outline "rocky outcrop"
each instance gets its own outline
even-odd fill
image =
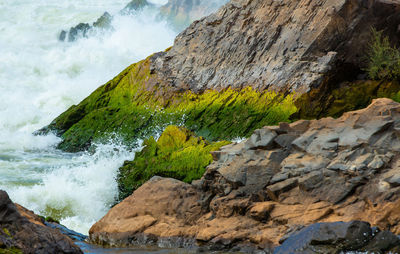
[[[61,136],[63,140],[57,147],[70,152],[80,151],[88,148],[94,143],[109,142],[115,135],[129,145],[134,146],[138,139],[144,139],[161,132],[169,125],[182,125],[210,141],[227,140],[248,136],[256,129],[266,125],[276,124],[281,121],[288,121],[290,115],[296,111],[292,96],[285,96],[270,91],[259,92],[249,87],[241,90],[227,89],[220,91],[208,90],[201,94],[196,94],[189,91],[173,91],[167,87],[161,85],[158,76],[150,73],[151,57],[130,66],[113,79],[100,87],[78,105],[74,105],[58,117],[48,126],[37,132],[38,135],[51,131]]]
[[[68,32],[64,30],[62,30],[59,36],[59,40],[64,42],[67,38],[69,42],[71,42],[75,41],[79,38],[86,38],[90,35],[95,33],[95,29],[106,30],[112,29],[111,23],[112,21],[112,16],[107,12],[106,12],[91,25],[88,23],[80,23],[76,26],[75,27],[71,27]]]
[[[334,1],[328,0],[314,1],[284,0],[280,1],[266,0],[233,0],[221,8],[218,12],[192,24],[178,36],[172,49],[156,60],[153,65],[153,71],[158,74],[171,85],[179,89],[189,89],[193,91],[201,91],[207,89],[220,89],[228,87],[241,88],[247,85],[257,89],[271,89],[279,91],[293,91],[302,94],[325,83],[336,85],[342,80],[350,80],[358,75],[363,62],[366,58],[366,53],[370,39],[370,28],[383,29],[394,42],[398,42],[398,27],[400,23],[399,1],[367,0],[348,0]]]
[[[113,29],[112,24],[113,16],[106,12],[100,17],[91,25],[88,23],[80,23],[74,27],[70,27],[69,31],[62,30],[59,35],[59,40],[62,41],[68,40],[68,42],[73,42],[80,38],[86,38],[97,33],[98,31],[102,31],[102,32]],[[144,0],[133,0],[127,4],[120,12],[122,15],[126,15],[142,10],[145,6],[153,5]]]
[[[32,212],[23,207],[13,203],[9,198],[6,192],[0,190],[0,253],[23,253],[27,254],[32,253],[38,254],[39,253],[83,253],[72,241],[72,240],[55,229],[45,226],[44,221]]]
[[[309,1],[235,0],[225,5],[216,13],[194,23],[177,37],[174,46],[164,52],[157,53],[146,59],[129,67],[96,91],[77,106],[73,106],[39,133],[53,131],[65,138],[59,148],[69,151],[80,151],[90,146],[93,141],[106,140],[113,132],[123,137],[129,145],[139,138],[146,138],[154,125],[165,127],[165,122],[176,124],[184,117],[184,126],[209,140],[228,139],[249,136],[257,128],[289,119],[289,115],[299,110],[298,116],[308,118],[330,115],[339,116],[345,111],[365,107],[373,98],[392,95],[399,85],[376,81],[340,82],[344,80],[350,80],[359,74],[362,63],[366,59],[365,50],[371,40],[370,27],[385,28],[385,33],[396,43],[398,39],[397,30],[400,20],[397,2],[377,0]],[[240,98],[237,94],[248,94],[251,88],[251,96]],[[274,94],[268,94],[268,89],[281,91]],[[360,89],[368,91],[367,95],[360,95]],[[160,116],[160,109],[167,113]],[[293,99],[298,100],[295,108]],[[204,101],[208,106],[201,105]]]
[[[177,30],[182,30],[188,26],[194,21],[202,18],[218,10],[219,7],[229,1],[227,0],[169,0],[167,4],[162,6],[160,9],[161,15],[173,22],[171,23],[179,29]]]
[[[326,118],[311,121],[303,120],[289,124],[285,123],[256,130],[250,138],[242,142],[228,145],[213,153],[214,162],[208,168],[202,179],[189,184],[166,178],[155,177],[137,190],[132,195],[110,210],[108,214],[93,226],[90,231],[91,242],[113,245],[127,245],[138,242],[163,245],[194,246],[213,249],[226,249],[247,251],[252,248],[268,251],[283,242],[290,234],[312,223],[361,220],[398,235],[400,234],[400,184],[399,177],[400,139],[398,133],[400,122],[400,104],[388,99],[377,99],[367,108],[345,114],[338,119]],[[361,246],[339,245],[345,250],[367,248],[369,243],[378,240],[368,233],[368,240]],[[348,229],[352,232],[353,226],[340,226],[335,237],[342,239]],[[314,233],[307,236],[308,242],[315,244]],[[324,243],[331,245],[335,242],[333,237]],[[392,242],[381,249],[393,248]],[[390,234],[384,231],[379,236]],[[361,225],[368,232],[369,228]]]

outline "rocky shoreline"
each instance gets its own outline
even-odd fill
[[[177,37],[173,46],[130,66],[113,79],[100,87],[78,105],[74,105],[36,134],[55,133],[64,139],[57,148],[71,152],[87,150],[94,143],[106,142],[117,132],[132,149],[139,138],[145,140],[143,150],[120,168],[117,179],[122,200],[91,228],[89,238],[92,243],[107,246],[129,246],[137,244],[148,244],[166,247],[192,248],[196,251],[236,251],[248,253],[339,253],[349,251],[377,253],[400,253],[400,183],[399,169],[400,165],[400,53],[399,49],[400,1],[372,0],[312,1],[232,0],[215,13],[194,22]],[[247,138],[241,142],[228,142],[238,137]],[[152,136],[162,131],[161,137],[156,141]],[[175,12],[174,8],[168,5],[169,12]],[[169,1],[177,6],[179,1]]]

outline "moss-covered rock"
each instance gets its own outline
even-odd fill
[[[400,85],[398,81],[386,81],[364,80],[360,80],[352,82],[344,82],[337,88],[331,88],[323,86],[318,89],[311,90],[309,93],[304,94],[297,99],[295,103],[299,111],[291,117],[299,119],[311,119],[329,116],[334,117],[339,117],[345,112],[351,111],[363,108],[369,105],[373,99],[385,97],[400,101]]]
[[[125,162],[123,166],[119,169],[119,173],[117,179],[119,186],[120,199],[125,198],[141,185],[152,177],[155,176],[171,177],[186,182],[201,178],[205,171],[205,169],[212,161],[211,151],[217,150],[221,147],[230,143],[226,141],[218,142],[207,142],[204,138],[194,136],[194,133],[182,127],[174,126],[168,126],[157,141],[152,137],[144,141],[144,147],[141,152],[136,153],[134,161]]]
[[[47,127],[41,130],[41,134],[52,130],[63,137],[63,142],[59,144],[60,149],[73,152],[88,148],[94,142],[106,142],[111,138],[116,136],[123,139],[127,145],[134,145],[137,140],[159,133],[167,126],[172,124],[184,126],[209,140],[224,140],[249,136],[252,131],[265,125],[269,125],[288,120],[290,115],[296,111],[292,95],[284,96],[271,91],[258,92],[250,88],[239,90],[228,88],[221,91],[207,90],[198,94],[188,91],[182,91],[174,89],[150,72],[150,58],[130,66],[113,79],[99,88],[79,104],[72,107],[58,117]]]

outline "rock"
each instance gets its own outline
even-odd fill
[[[167,126],[167,127],[156,142],[153,137],[143,141],[144,148],[139,152],[136,153],[133,161],[126,161],[123,166],[119,169],[118,174],[116,179],[118,184],[119,194],[121,200],[132,194],[132,192],[145,182],[155,175],[168,176],[187,182],[191,182],[201,177],[212,160],[210,152],[218,149],[230,143],[226,141],[214,142],[209,142],[201,137],[197,137],[191,132],[183,127],[173,126]]]
[[[400,238],[389,231],[381,231],[383,232],[378,232],[368,244],[368,245],[362,248],[365,251],[372,253],[380,251],[388,251],[395,247],[400,247]]]
[[[274,140],[277,135],[275,132],[270,130],[266,128],[262,128],[264,129],[255,130],[253,135],[245,142],[245,148],[248,149],[266,149],[271,148],[272,145]]]
[[[328,83],[330,77],[334,77],[332,86],[338,86],[338,81],[357,76],[363,64],[370,34],[370,26],[379,30],[383,28],[394,42],[400,41],[397,31],[400,20],[398,13],[399,2],[374,0],[368,2],[351,0],[335,1],[309,1],[295,2],[288,0],[279,1],[265,0],[250,1],[246,0],[236,0],[228,3],[217,12],[192,24],[176,38],[174,46],[164,55],[154,62],[152,70],[174,87],[196,91],[203,91],[207,89],[223,89],[228,87],[241,88],[247,86],[262,90],[267,89],[278,91],[294,91],[300,95]]]
[[[81,23],[74,27],[73,27],[69,30],[68,37],[68,41],[70,42],[74,41],[79,37],[87,37],[88,32],[91,30],[91,26],[87,23]]]
[[[144,0],[133,0],[127,4],[121,12],[123,14],[129,14],[133,12],[142,10],[145,7],[151,5],[148,1]]]
[[[105,12],[101,17],[97,19],[97,21],[93,23],[93,27],[103,29],[109,29],[111,28],[111,24],[113,17],[107,12]]]
[[[63,30],[60,32],[59,39],[59,41],[65,41],[65,40],[67,37],[67,32]]]
[[[273,193],[273,195],[277,197],[278,196],[282,193],[286,192],[292,189],[297,186],[298,182],[298,179],[296,178],[291,178],[286,180],[285,180],[272,185],[269,185],[267,189],[268,191]]]
[[[391,233],[386,231],[378,233],[373,239],[372,235],[372,231],[369,224],[365,222],[355,221],[350,222],[318,223],[307,227],[294,234],[286,239],[281,246],[277,247],[274,251],[274,254],[288,254],[305,253],[310,254],[315,253],[338,253],[350,251],[359,251],[365,248],[372,251],[385,251],[399,244],[399,239]]]
[[[301,245],[311,253],[313,248],[323,253],[337,253],[343,250],[396,250],[398,244],[389,232],[378,234],[377,230],[372,231],[369,224],[400,235],[400,194],[397,182],[400,153],[398,147],[400,140],[395,134],[400,123],[400,104],[388,99],[377,99],[367,108],[347,113],[338,119],[328,118],[267,127],[257,130],[251,138],[240,143],[233,143],[223,147],[214,154],[212,162],[201,179],[189,184],[167,178],[154,178],[137,189],[134,193],[114,208],[90,230],[91,241],[108,245],[120,245],[138,243],[160,244],[165,241],[174,246],[182,247],[186,244],[200,250],[236,250],[246,246],[246,252],[259,251],[267,253],[280,244],[280,239],[287,239],[280,248],[275,249],[276,253],[297,253],[290,251]],[[292,135],[298,138],[292,144],[283,148],[274,142],[280,135]],[[296,229],[313,225],[298,235],[286,235]],[[387,136],[392,136],[390,145],[378,141]],[[383,165],[375,166],[374,160],[382,161]],[[326,144],[336,143],[334,147]]]
[[[40,218],[32,212],[20,206],[13,203],[9,198],[6,192],[0,190],[0,229],[0,252],[9,253],[6,251],[11,251],[10,253],[83,253],[72,241],[72,240],[55,229],[46,226]]]
[[[201,204],[197,202],[200,198],[199,193],[192,186],[173,179],[165,179],[158,177],[154,177],[137,190],[129,197],[117,205],[104,217],[100,221],[93,225],[89,232],[91,241],[100,244],[105,244],[113,246],[117,246],[133,244],[136,241],[141,241],[140,235],[144,232],[167,238],[172,237],[194,237],[194,233],[191,229],[202,213],[202,209]],[[147,243],[144,238],[142,243]]]
[[[68,36],[68,41],[71,42],[75,41],[79,38],[82,37],[87,38],[90,34],[94,32],[93,30],[94,28],[106,30],[107,29],[112,29],[111,23],[112,21],[112,16],[107,12],[106,12],[91,25],[87,23],[81,23],[74,27],[71,27],[68,33],[66,31],[62,30],[59,36],[59,40],[64,41]]]
[[[400,174],[397,174],[393,176],[386,180],[392,187],[396,187],[400,186]]]

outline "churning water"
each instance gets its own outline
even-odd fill
[[[133,158],[134,153],[116,142],[99,146],[94,153],[67,154],[56,150],[55,146],[60,140],[54,136],[33,136],[32,132],[44,126],[70,106],[77,103],[87,96],[100,85],[108,81],[130,64],[144,58],[152,53],[163,50],[171,45],[176,34],[168,25],[157,18],[157,9],[147,9],[138,14],[129,16],[119,16],[118,13],[130,0],[0,0],[0,189],[6,190],[14,201],[44,216],[51,216],[61,219],[61,223],[74,230],[86,234],[91,225],[105,214],[113,202],[117,192],[117,186],[114,179],[118,168],[124,160]],[[116,15],[113,21],[114,30],[106,35],[100,34],[96,37],[84,38],[72,43],[58,41],[58,35],[61,29],[67,29],[81,22],[93,22],[105,11]],[[156,4],[163,4],[167,1],[153,1]]]

